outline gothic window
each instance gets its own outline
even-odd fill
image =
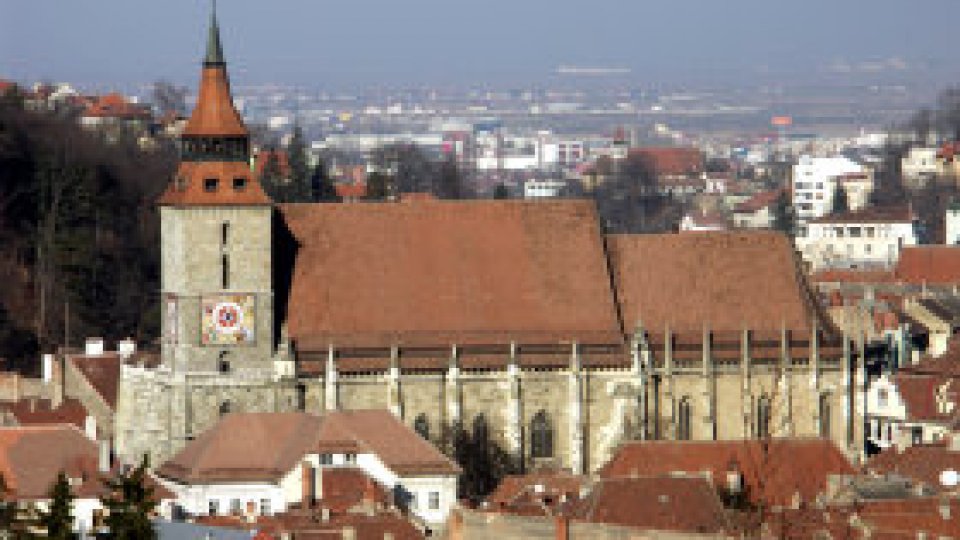
[[[426,415],[421,413],[421,414],[417,416],[414,422],[414,429],[424,440],[429,440],[429,422]]]
[[[829,438],[831,433],[831,413],[830,394],[822,394],[819,398],[820,437]]]
[[[230,286],[230,274],[229,259],[228,255],[224,254],[221,257],[221,270],[222,288],[227,290]]]
[[[531,438],[531,456],[534,458],[549,458],[553,457],[553,429],[548,415],[544,410],[540,410],[532,419],[530,428]]]
[[[677,409],[677,440],[691,440],[691,405],[689,396],[685,396],[679,401]]]
[[[219,408],[219,413],[222,417],[223,416],[231,412],[231,407],[232,409],[231,403],[229,400],[225,400],[227,401],[222,402]]]
[[[772,409],[771,399],[765,394],[758,398],[756,416],[756,436],[759,438],[764,438],[769,437],[771,433],[770,428]]]

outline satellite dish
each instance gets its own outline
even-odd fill
[[[943,471],[940,475],[940,482],[942,486],[949,487],[953,487],[957,486],[960,481],[960,474],[955,470],[949,469]]]

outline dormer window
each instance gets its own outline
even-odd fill
[[[216,178],[208,178],[204,180],[204,191],[209,193],[218,191],[219,180]]]
[[[245,190],[247,186],[247,179],[243,177],[235,177],[233,180],[233,189],[236,191],[241,192]]]

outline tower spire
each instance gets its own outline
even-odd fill
[[[216,13],[216,0],[212,0],[211,9],[211,14],[208,37],[206,55],[204,61],[204,65],[221,65],[225,64],[220,37],[219,28]]]

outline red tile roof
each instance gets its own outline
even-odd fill
[[[620,478],[636,476],[655,476],[679,473],[700,474],[707,470],[718,487],[726,486],[728,472],[740,471],[747,494],[753,501],[765,501],[770,505],[790,506],[798,495],[802,501],[812,502],[826,490],[828,476],[853,474],[854,470],[848,460],[831,441],[823,439],[774,439],[769,441],[751,440],[729,441],[651,441],[627,443],[619,448],[613,457],[599,472],[601,478]]]
[[[73,398],[65,398],[59,407],[52,408],[52,403],[49,399],[25,398],[16,402],[0,404],[0,409],[8,412],[14,416],[18,425],[25,426],[58,424],[69,424],[84,430],[88,412],[80,402]]]
[[[638,159],[656,176],[698,175],[705,170],[705,161],[703,152],[696,148],[668,147],[650,147],[648,148],[634,148],[629,151],[628,159],[633,158]]]
[[[96,444],[85,437],[81,431],[74,426],[58,425],[47,426],[9,427],[0,428],[0,472],[11,492],[10,497],[18,500],[45,499],[60,470],[69,474],[86,471],[96,471],[98,452]],[[99,478],[95,478],[95,483],[99,484]]]
[[[872,457],[866,464],[866,469],[877,474],[898,474],[934,489],[940,489],[940,474],[947,470],[952,470],[960,472],[960,452],[950,448],[948,440],[932,444],[913,445],[902,449],[892,447]]]
[[[157,204],[175,206],[186,205],[270,205],[271,201],[245,162],[205,162],[181,162],[175,177],[159,200]],[[209,191],[204,188],[206,179],[217,179],[216,189]],[[235,189],[234,179],[243,179],[243,189]]]
[[[81,374],[89,383],[111,409],[115,411],[121,365],[123,361],[117,353],[110,353],[99,356],[74,356],[69,359]]]
[[[362,198],[366,196],[366,184],[362,183],[344,184],[338,183],[334,185],[338,197],[345,199],[356,198]]]
[[[286,474],[307,454],[324,453],[374,453],[391,470],[404,476],[455,474],[460,470],[456,465],[387,411],[331,411],[321,417],[303,413],[234,413],[226,415],[219,423],[198,437],[157,470],[161,476],[186,484],[199,484],[232,481],[274,481]],[[268,446],[262,441],[273,441]]]
[[[857,513],[869,527],[874,528],[884,535],[871,534],[868,538],[922,538],[919,533],[924,532],[930,537],[947,538],[957,538],[960,534],[960,500],[954,498],[927,497],[910,499],[865,501]]]
[[[936,395],[938,388],[945,387],[947,394],[943,396],[957,405],[957,388],[960,384],[942,376],[920,375],[901,373],[894,377],[897,390],[906,407],[907,418],[916,421],[946,421],[954,414],[940,411],[937,402]]]
[[[390,503],[391,497],[382,486],[360,469],[352,468],[337,467],[335,468],[321,468],[320,473],[321,490],[318,490],[318,506],[326,507],[334,512],[344,512],[366,502],[371,503],[384,507]]]
[[[550,471],[519,475],[506,476],[492,493],[487,497],[488,509],[494,512],[517,513],[523,515],[549,515],[554,513],[564,501],[578,498],[581,490],[586,486],[588,479],[583,476],[560,471]]]
[[[726,531],[729,525],[721,502],[712,485],[703,477],[680,477],[656,476],[646,477],[605,479],[596,483],[588,496],[574,504],[570,514],[573,520],[624,526],[653,530],[705,533],[721,533]]]
[[[197,104],[192,113],[185,128],[183,134],[189,136],[247,136],[248,132],[239,113],[234,106],[230,89],[229,78],[225,66],[208,66],[203,68]]]
[[[575,340],[585,343],[620,343],[622,338],[612,297],[595,206],[587,201],[530,202],[520,201],[422,201],[407,203],[348,205],[280,205],[280,209],[299,246],[288,308],[289,331],[301,350],[325,350],[330,343],[340,346],[432,345],[505,343],[514,340],[523,343],[552,343]]]
[[[916,218],[909,206],[903,205],[904,206],[882,207],[868,207],[855,211],[837,214],[829,214],[811,221],[811,223],[827,224],[836,223],[910,223]]]
[[[150,119],[151,115],[148,107],[129,102],[124,96],[116,93],[113,93],[98,97],[88,104],[81,116],[90,117],[115,118],[129,120],[145,120]]]
[[[745,201],[739,203],[734,206],[733,212],[738,213],[754,213],[763,209],[768,208],[774,205],[779,197],[786,190],[780,189],[774,189],[757,193]]]
[[[753,232],[707,232],[701,233],[607,236],[607,243],[624,326],[631,329],[639,322],[650,332],[662,334],[668,326],[672,331],[701,332],[706,324],[712,331],[740,331],[745,328],[761,331],[779,331],[783,324],[788,330],[809,333],[814,313],[809,307],[802,275],[797,268],[793,250],[786,236],[778,233],[757,231]]]
[[[960,284],[960,247],[952,246],[907,246],[902,249],[895,273],[898,279],[906,283],[914,284],[945,285]]]
[[[893,271],[854,269],[825,269],[814,273],[810,277],[811,282],[819,283],[891,283],[897,281]]]

